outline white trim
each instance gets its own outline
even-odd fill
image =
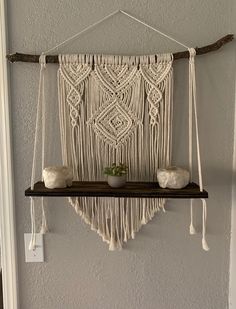
[[[229,278],[229,308],[232,309],[236,309],[236,83],[235,85],[235,96],[234,100],[235,104],[234,121],[234,141],[233,158],[232,179],[232,195],[231,216],[231,229],[230,250],[230,257]]]
[[[17,281],[16,248],[15,228],[14,205],[13,175],[12,162],[11,140],[10,135],[10,120],[9,103],[8,82],[8,78],[6,54],[7,49],[6,46],[6,19],[5,2],[4,0],[0,0],[0,173],[1,177],[0,182],[0,225],[1,247],[1,258],[3,282],[3,290],[4,308],[9,309],[18,309]]]

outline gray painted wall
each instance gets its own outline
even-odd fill
[[[17,63],[11,66],[11,89],[15,179],[17,236],[19,271],[19,289],[21,309],[78,309],[140,309],[194,309],[205,308],[220,309],[227,308],[231,191],[231,174],[233,142],[234,88],[234,44],[229,44],[223,50],[197,58],[197,72],[200,130],[204,182],[209,194],[208,240],[211,250],[208,254],[201,250],[201,234],[192,237],[188,236],[189,214],[189,201],[169,201],[167,214],[160,213],[138,233],[136,239],[129,242],[122,252],[110,252],[100,238],[86,226],[67,204],[66,200],[50,199],[47,211],[51,233],[45,236],[46,263],[40,264],[25,264],[23,234],[30,231],[29,200],[24,197],[24,189],[29,186],[32,160],[33,140],[39,71],[39,66],[34,64]],[[217,39],[230,31],[231,10],[230,1],[196,1],[192,0],[172,1],[105,0],[91,1],[9,0],[8,4],[9,42],[11,52],[40,53],[114,10],[122,8],[190,45],[204,45]],[[118,15],[82,37],[73,44],[60,50],[60,52],[78,52],[128,54],[137,54],[179,50],[183,49],[178,46],[120,15]],[[174,65],[175,74],[174,163],[186,165],[187,161],[186,129],[187,121],[187,60],[182,60]],[[48,104],[53,125],[49,128],[48,141],[52,138],[57,142],[55,73],[56,67],[51,65],[49,85],[51,94]],[[48,164],[58,160],[56,143],[50,143]],[[197,216],[196,221],[199,231],[201,227],[200,204],[196,203]]]

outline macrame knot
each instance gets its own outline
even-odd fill
[[[189,54],[189,61],[192,62],[193,62],[196,55],[196,50],[193,48],[188,48]]]
[[[46,55],[43,53],[42,53],[39,58],[39,62],[41,66],[41,68],[45,69],[46,67]]]

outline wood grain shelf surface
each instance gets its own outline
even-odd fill
[[[121,197],[150,198],[190,198],[208,198],[208,192],[204,190],[201,192],[198,185],[194,183],[191,183],[182,189],[164,189],[159,187],[158,183],[154,182],[127,182],[125,186],[121,188],[111,188],[106,182],[94,181],[74,181],[72,187],[56,189],[49,189],[45,187],[43,182],[39,182],[35,183],[33,191],[29,187],[25,192],[25,196],[32,196],[63,197],[74,197],[78,196],[97,197]]]

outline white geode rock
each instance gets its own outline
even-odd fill
[[[64,188],[72,186],[73,174],[72,170],[70,167],[62,166],[50,166],[52,167],[47,167],[43,169],[43,180],[46,188],[52,189],[59,188]]]
[[[189,184],[190,178],[190,174],[188,170],[182,168],[176,167],[167,167],[169,168],[165,168],[159,169],[157,171],[157,179],[159,184],[161,188],[180,189],[185,187]]]

